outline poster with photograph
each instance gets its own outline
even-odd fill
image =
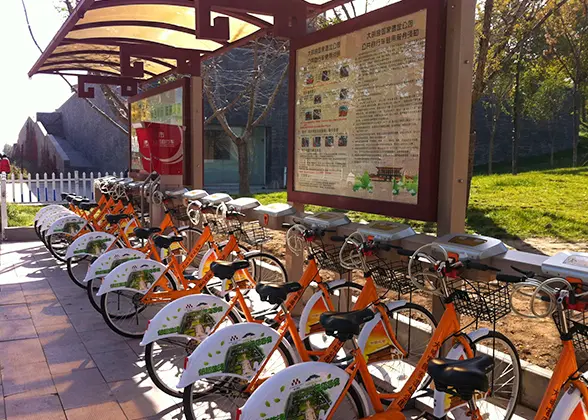
[[[333,195],[363,199],[412,204],[417,204],[419,187],[419,163],[421,152],[421,134],[427,10],[423,10],[300,49],[296,52],[296,90],[294,191]]]

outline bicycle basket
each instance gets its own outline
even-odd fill
[[[340,247],[335,245],[320,245],[313,242],[311,245],[311,250],[312,254],[315,258],[318,265],[320,269],[330,270],[338,273],[341,275],[349,271],[349,270],[341,265],[339,255]]]
[[[174,221],[178,222],[189,221],[190,219],[187,213],[187,209],[181,200],[173,199],[167,199],[165,202],[166,207],[170,215]]]
[[[493,322],[507,315],[510,311],[510,288],[508,284],[502,285],[493,285],[488,282],[458,279],[453,282],[448,284],[448,288],[452,292],[453,300],[457,312],[465,316],[473,317],[481,321]]]
[[[407,294],[417,289],[414,284],[408,277],[408,273],[407,264],[402,261],[397,261],[391,262],[380,259],[367,262],[367,266],[376,285],[382,288],[402,294]]]
[[[586,313],[573,310],[566,310],[566,318],[568,322],[568,331],[572,334],[572,338],[575,350],[588,353],[588,328],[587,324]],[[561,335],[564,332],[558,316],[557,312],[553,312],[553,319]]]
[[[204,213],[205,220],[214,234],[223,235],[229,235],[236,232],[240,229],[240,224],[239,220],[235,219],[227,219],[226,217],[212,213]]]
[[[271,240],[268,230],[264,227],[260,225],[258,221],[253,221],[251,222],[246,222],[242,224],[239,230],[239,240],[243,241],[253,246],[257,246]]]

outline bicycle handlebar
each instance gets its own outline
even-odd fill
[[[519,283],[525,281],[526,278],[518,276],[506,274],[497,274],[496,279],[497,280],[502,282],[511,283]]]

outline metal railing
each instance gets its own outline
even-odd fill
[[[6,175],[6,201],[16,203],[42,203],[61,202],[61,192],[69,192],[85,196],[94,200],[94,179],[104,175],[100,172],[96,173],[92,172],[88,174],[85,172],[73,171],[66,174],[60,173],[29,174],[25,176],[21,174],[17,177],[13,174]],[[111,175],[124,177],[123,171],[120,174],[114,173]],[[104,176],[110,175],[107,171]]]

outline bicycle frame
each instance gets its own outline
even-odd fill
[[[455,340],[464,346],[468,358],[473,357],[473,352],[468,341],[464,336],[459,334],[460,326],[458,315],[452,302],[447,302],[445,310],[440,321],[431,338],[425,351],[411,375],[400,391],[396,393],[379,393],[368,369],[368,364],[360,349],[356,346],[354,353],[354,361],[345,370],[350,376],[343,393],[336,402],[327,419],[331,419],[334,413],[343,400],[343,396],[350,387],[357,374],[361,375],[367,393],[376,413],[391,412],[401,412],[421,383],[427,372],[428,361],[438,356],[439,351],[448,337],[455,336]],[[381,400],[394,400],[386,410]]]
[[[187,280],[183,273],[207,243],[211,246],[220,260],[227,259],[235,250],[240,257],[242,255],[235,237],[231,235],[228,242],[222,250],[219,250],[208,224],[204,230],[199,239],[188,255],[185,261],[180,264],[172,253],[170,262],[164,271],[158,279],[150,288],[140,301],[144,304],[152,304],[172,301],[186,295],[191,294],[200,293],[206,285],[214,276],[211,270],[207,271],[200,279],[194,280]],[[183,290],[173,290],[167,286],[166,274],[170,272],[179,280]],[[240,275],[244,276],[253,285],[255,284],[248,271],[247,269],[239,270]],[[159,288],[160,291],[154,292],[155,288]]]
[[[562,339],[563,348],[545,393],[535,417],[536,420],[546,420],[550,418],[558,402],[558,398],[561,391],[564,387],[568,390],[571,385],[578,389],[585,404],[588,404],[588,388],[585,382],[581,380],[581,376],[578,369],[574,346],[571,338]],[[575,413],[581,407],[576,407]],[[577,418],[585,418],[582,413],[582,416]]]

